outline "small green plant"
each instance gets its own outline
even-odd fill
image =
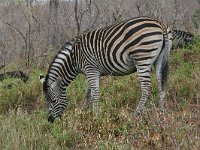
[[[26,83],[25,83],[19,79],[11,78],[8,77],[8,78],[3,81],[2,82],[0,88],[0,112],[3,113],[7,113],[7,110],[11,109],[15,109],[15,110],[19,107],[23,109],[25,109],[29,111],[34,110],[37,106],[38,103],[39,105],[39,100],[40,100],[42,95],[41,92],[41,86],[39,80],[38,82],[38,77],[36,77],[36,74],[31,74],[30,77],[29,81]]]

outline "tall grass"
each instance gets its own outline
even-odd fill
[[[140,97],[140,85],[136,74],[122,77],[103,77],[101,81],[100,102],[100,116],[95,120],[90,109],[86,111],[82,108],[87,86],[85,77],[80,75],[68,88],[67,93],[69,95],[70,103],[61,120],[57,119],[54,124],[47,123],[47,114],[45,102],[42,92],[42,88],[39,82],[38,77],[40,70],[33,70],[30,76],[30,81],[26,84],[19,80],[9,78],[1,82],[0,89],[0,149],[58,149],[87,149],[107,150],[154,149],[191,149],[196,150],[200,149],[200,65],[200,41],[199,38],[195,44],[184,49],[180,49],[171,53],[169,80],[167,89],[166,114],[161,114],[157,109],[158,98],[157,83],[154,75],[152,78],[153,86],[151,97],[147,103],[145,113],[140,117],[134,117],[133,114]],[[12,87],[8,89],[5,85],[12,83]]]

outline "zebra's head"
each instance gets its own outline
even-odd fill
[[[42,75],[40,75],[40,80],[43,85],[43,90],[45,98],[47,102],[48,108],[48,121],[52,123],[54,122],[55,118],[60,117],[63,113],[67,105],[66,88],[64,87],[64,83],[62,79],[60,78],[58,78],[54,81],[49,80]]]

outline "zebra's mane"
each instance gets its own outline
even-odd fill
[[[52,65],[58,57],[58,56],[61,52],[66,51],[64,52],[70,54],[70,53],[73,49],[75,45],[76,44],[78,39],[76,38],[74,38],[72,39],[68,42],[66,42],[62,48],[60,50],[54,57],[49,66],[53,66]],[[47,80],[49,77],[49,73],[51,68],[49,67],[47,74],[45,78],[44,84],[43,88],[44,86],[44,89],[45,91],[48,85],[47,84]]]
[[[65,43],[63,47],[62,47],[60,51],[65,50],[71,51],[74,47],[75,43],[76,45],[77,39],[78,38],[74,38],[70,40],[70,41]]]

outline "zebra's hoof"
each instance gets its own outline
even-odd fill
[[[91,104],[83,104],[83,111],[86,111],[90,109],[91,108]]]
[[[161,114],[164,114],[165,113],[165,109],[164,108],[160,108],[159,110]]]
[[[146,108],[143,106],[138,106],[135,111],[134,116],[140,116],[144,113],[146,112]]]
[[[141,115],[143,110],[139,109],[136,109],[135,113],[134,111],[134,116],[140,116]]]
[[[159,108],[160,112],[163,113],[165,112],[164,106],[161,105]]]

